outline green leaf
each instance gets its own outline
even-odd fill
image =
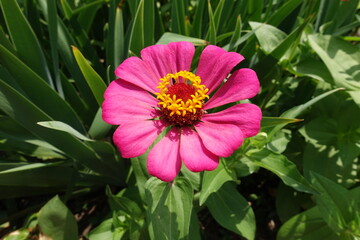
[[[349,43],[339,38],[329,36],[313,35],[309,35],[308,37],[310,45],[313,49],[319,56],[325,64],[330,72],[336,85],[336,86],[345,88],[349,90],[360,90],[360,64],[359,66],[360,58],[360,52],[356,46]]]
[[[15,78],[17,82],[26,93],[26,96],[35,104],[54,119],[62,121],[70,125],[76,129],[81,132],[85,132],[84,128],[78,117],[72,108],[41,78],[10,52],[2,46],[0,44],[0,62],[11,74]]]
[[[100,240],[109,239],[113,239],[114,231],[115,231],[113,225],[113,219],[111,218],[101,222],[100,224],[89,233],[89,240]]]
[[[33,187],[55,187],[62,187],[64,190],[67,183],[68,184],[71,175],[73,171],[69,166],[69,164],[63,162],[47,163],[35,163],[31,164],[17,163],[11,163],[14,165],[11,165],[7,162],[4,163],[0,162],[0,169],[7,165],[12,167],[7,169],[0,172],[0,176],[1,186],[10,186]]]
[[[270,54],[273,50],[279,46],[279,45],[287,36],[284,32],[273,26],[268,24],[256,22],[249,22],[249,24],[253,30],[258,29],[258,30],[254,32],[259,42],[261,47],[266,54]]]
[[[226,183],[216,192],[212,193],[207,199],[206,204],[215,220],[222,226],[250,240],[255,239],[255,227],[256,229],[255,217],[252,209],[249,205],[247,201],[236,189],[236,184]]]
[[[39,42],[37,38],[30,25],[21,11],[20,7],[18,5],[16,0],[2,0],[1,3],[3,13],[6,23],[8,29],[13,43],[19,58],[28,65],[31,69],[48,82],[52,88],[54,87],[47,64],[45,57]]]
[[[227,51],[230,51],[236,49],[236,47],[234,47],[236,43],[236,42],[241,36],[242,23],[240,15],[237,18],[235,29],[231,37],[231,39],[229,43],[229,50]]]
[[[107,65],[111,65],[111,71],[113,72],[120,63],[124,60],[127,53],[125,52],[124,31],[124,27],[122,9],[116,6],[116,0],[110,1],[109,16],[109,26],[106,51],[107,55]]]
[[[92,141],[94,140],[90,139],[79,132],[67,124],[60,121],[41,121],[43,122],[38,122],[37,124],[44,127],[61,131],[66,132],[81,140],[88,141]]]
[[[247,157],[255,163],[261,167],[265,168],[277,175],[287,185],[299,191],[303,192],[312,193],[316,193],[316,192],[303,176],[300,173],[297,169],[295,164],[287,159],[284,155],[277,154],[265,148],[261,150],[251,150],[247,152],[248,156]]]
[[[46,235],[50,237],[54,240],[74,240],[78,239],[78,230],[76,221],[74,217],[67,207],[63,203],[57,195],[48,202],[45,205],[40,211],[38,220],[40,228]]]
[[[44,121],[53,121],[53,119],[8,85],[2,81],[0,81],[0,109],[4,112],[11,118],[17,121],[21,125],[36,136],[46,141],[62,151],[67,155],[96,172],[104,174],[103,177],[107,176],[111,176],[116,183],[114,184],[118,184],[118,173],[116,169],[107,167],[106,165],[96,152],[86,144],[82,142],[68,133],[49,129],[37,125],[37,122]]]
[[[131,51],[137,55],[139,55],[141,50],[143,49],[145,45],[144,40],[145,42],[144,31],[144,0],[140,0],[140,2],[137,9],[132,26],[129,41],[129,50]]]
[[[277,26],[298,6],[304,1],[300,0],[288,0],[290,1],[286,1],[277,9],[276,10],[267,21],[268,24],[270,25]]]
[[[113,211],[117,212],[121,210],[128,214],[131,218],[139,219],[144,217],[143,211],[136,202],[135,202],[128,198],[124,197],[116,196],[112,194],[110,189],[107,185],[106,192],[107,197],[108,195],[108,201],[112,211]]]
[[[88,132],[90,136],[94,139],[103,139],[110,130],[111,130],[112,127],[113,126],[103,121],[102,116],[102,107],[101,109],[100,107],[95,116]]]
[[[311,173],[312,181],[313,185],[319,193],[315,195],[316,202],[320,212],[325,222],[336,232],[343,231],[347,229],[351,221],[355,220],[355,215],[359,212],[360,208],[356,201],[359,200],[352,199],[349,191],[343,187],[328,179],[314,172]]]
[[[148,0],[144,1],[144,9],[146,9],[144,12],[144,46],[149,46],[153,44],[154,44],[154,40],[155,26],[154,21],[155,23],[155,9],[156,5],[154,0]]]
[[[172,42],[185,41],[193,43],[196,46],[204,46],[208,44],[209,43],[205,40],[197,38],[190,37],[178,34],[167,32],[165,32],[161,37],[156,44],[167,44]]]
[[[150,178],[145,185],[146,191],[146,201],[148,205],[148,216],[149,232],[152,239],[162,240],[163,239],[183,239],[188,237],[190,225],[190,221],[192,209],[193,191],[191,187],[191,183],[185,178],[177,178],[173,183],[167,183],[155,178]]]
[[[341,240],[329,227],[324,221],[318,208],[314,207],[310,209],[293,217],[282,225],[277,235],[277,240],[295,240],[299,239],[306,240],[315,240],[319,239],[334,240]]]
[[[59,60],[57,42],[58,37],[57,18],[57,11],[56,2],[52,1],[48,1],[48,10],[49,14],[48,23],[49,36],[50,40],[51,54],[53,66],[53,76],[55,81],[55,85],[58,92],[61,97],[64,98],[64,94],[63,89],[61,82],[59,70]]]
[[[186,35],[185,24],[185,1],[181,0],[174,0],[172,1],[171,16],[171,32]]]
[[[208,1],[208,6],[209,22],[209,26],[206,39],[207,39],[209,43],[215,45],[216,43],[216,33],[217,31],[214,18],[213,12],[210,1]]]
[[[224,160],[222,160],[217,168],[213,171],[207,171],[204,173],[200,195],[199,204],[203,205],[209,196],[213,193],[218,191],[223,185],[224,184],[229,181],[234,181],[236,177],[234,173],[230,169],[225,166],[224,165]]]
[[[282,114],[281,114],[280,118],[294,118],[300,115],[301,114],[308,108],[317,102],[326,97],[340,90],[344,90],[341,88],[337,88],[339,89],[334,89],[327,92],[323,93],[316,97],[303,104],[294,107],[286,111]],[[284,124],[278,124],[274,127],[268,131],[268,140],[271,141],[272,136],[278,131],[288,124],[286,123],[282,123]]]
[[[100,106],[101,106],[104,100],[103,96],[106,89],[106,85],[102,79],[90,65],[81,53],[76,47],[72,46],[73,53],[77,62],[79,67],[83,74],[99,105]]]
[[[261,123],[261,127],[263,128],[277,126],[275,125],[280,125],[292,123],[295,123],[303,121],[303,120],[304,119],[283,118],[285,117],[262,117]]]
[[[333,83],[334,81],[329,71],[323,62],[317,59],[311,58],[313,57],[309,57],[304,59],[299,62],[294,66],[293,65],[293,70],[296,75],[303,76],[307,76],[322,81]]]

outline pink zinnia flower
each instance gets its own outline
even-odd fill
[[[245,58],[236,52],[227,52],[221,48],[211,45],[207,46],[201,54],[196,74],[190,73],[190,68],[195,49],[193,44],[186,42],[175,42],[167,45],[156,45],[145,48],[141,52],[141,59],[137,57],[131,57],[127,59],[116,69],[115,74],[119,78],[111,83],[105,92],[105,100],[103,104],[103,120],[110,124],[120,125],[116,130],[113,137],[114,142],[124,158],[131,158],[144,154],[157,137],[168,127],[168,132],[149,152],[147,162],[148,173],[164,181],[172,181],[178,174],[183,162],[188,169],[194,172],[214,170],[218,165],[220,157],[228,157],[241,146],[244,138],[256,135],[260,129],[261,111],[256,105],[248,103],[237,104],[222,111],[208,114],[207,110],[226,104],[254,97],[259,91],[259,82],[255,72],[246,68],[234,71],[229,78],[232,69]],[[229,79],[217,90],[227,77]]]

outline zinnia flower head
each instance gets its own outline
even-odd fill
[[[259,82],[255,72],[250,69],[245,68],[234,71],[229,77],[231,70],[245,58],[236,52],[227,52],[221,48],[211,45],[207,46],[201,54],[196,73],[189,72],[195,49],[193,44],[186,42],[176,42],[166,45],[154,45],[141,50],[141,58],[131,57],[126,60],[114,71],[118,79],[110,83],[104,95],[105,99],[103,106],[103,120],[110,124],[119,125],[112,138],[124,158],[130,158],[139,156],[145,153],[158,136],[167,128],[167,133],[149,152],[147,162],[147,169],[150,174],[164,181],[172,181],[178,174],[183,163],[189,170],[194,172],[214,170],[218,165],[220,157],[228,157],[241,146],[244,138],[256,135],[260,129],[261,111],[256,105],[248,103],[237,104],[219,112],[208,113],[208,110],[227,104],[253,97],[259,92]]]

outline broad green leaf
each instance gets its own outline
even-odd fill
[[[249,22],[250,25],[253,30],[258,29],[258,30],[254,32],[259,42],[261,47],[264,51],[267,54],[271,53],[275,48],[279,46],[279,45],[287,36],[284,32],[273,26],[268,24],[256,22]]]
[[[356,104],[345,94],[338,93],[328,97],[316,105],[315,111],[322,112],[321,116],[317,116],[310,121],[298,131],[304,136],[307,142],[304,149],[303,160],[303,167],[305,176],[309,177],[309,171],[313,171],[326,177],[346,187],[353,185],[359,180],[357,159],[360,153],[360,136],[358,120],[360,117],[360,110]]]
[[[66,132],[81,140],[88,141],[94,141],[80,133],[76,130],[67,124],[60,121],[43,121],[36,123],[39,125],[48,128],[61,131]]]
[[[132,218],[138,219],[139,218],[143,218],[145,214],[144,214],[142,209],[139,207],[137,203],[125,197],[116,196],[111,193],[111,191],[107,185],[106,192],[107,197],[108,195],[108,201],[112,211],[118,212],[119,211],[123,211],[129,215]]]
[[[247,152],[248,156],[247,157],[255,163],[261,167],[265,168],[277,175],[287,185],[301,192],[314,193],[316,192],[311,186],[309,182],[303,177],[297,169],[295,164],[287,159],[284,155],[277,154],[265,148],[261,150],[251,150]]]
[[[271,69],[284,57],[286,53],[293,51],[296,47],[297,46],[296,42],[298,42],[306,26],[307,26],[311,19],[311,17],[307,19],[298,27],[292,32],[280,43],[266,56],[262,59],[254,66],[254,70],[256,71],[259,78],[262,79],[267,77],[269,73],[269,69]],[[279,32],[277,32],[277,37],[279,34]],[[287,59],[290,60],[292,59]]]
[[[48,202],[45,205],[40,211],[38,220],[41,231],[54,240],[74,240],[78,239],[78,229],[77,224],[75,218],[68,208],[63,203],[57,195]]]
[[[213,171],[207,171],[204,173],[200,195],[199,204],[203,205],[209,196],[213,193],[218,191],[223,185],[224,184],[229,181],[234,181],[236,177],[234,172],[230,171],[232,170],[223,165],[224,160],[222,160],[217,168]]]
[[[360,206],[357,199],[352,199],[349,191],[343,187],[328,179],[314,172],[311,173],[313,187],[320,193],[315,195],[316,202],[322,217],[327,224],[336,232],[344,231],[349,229],[349,224],[356,219],[356,215],[360,212]]]
[[[193,43],[196,46],[204,46],[208,44],[209,43],[205,40],[197,38],[190,37],[182,35],[169,32],[167,32],[162,35],[162,36],[158,41],[156,44],[167,44],[172,42],[185,41]]]
[[[137,9],[136,14],[134,17],[134,21],[133,21],[130,35],[129,40],[129,50],[131,51],[137,55],[139,55],[141,50],[143,49],[145,45],[144,40],[145,42],[144,31],[144,0],[140,0],[140,2]]]
[[[99,225],[92,230],[90,232],[88,238],[89,236],[89,240],[100,240],[109,239],[113,239],[114,231],[113,222],[112,224],[113,220],[112,218],[110,219],[104,220],[104,221],[99,224],[101,225]]]
[[[93,93],[93,94],[97,101],[99,106],[101,106],[104,100],[103,96],[106,88],[106,85],[102,79],[89,64],[82,54],[81,53],[76,47],[72,46],[73,53],[80,69],[82,72],[89,86]]]
[[[319,56],[325,64],[330,72],[334,80],[335,84],[339,87],[343,87],[349,90],[360,90],[360,52],[357,47],[339,38],[329,36],[313,35],[309,35],[308,37],[310,45],[313,49]]]
[[[321,212],[319,211],[318,207],[314,207],[310,209],[293,217],[282,225],[277,235],[277,240],[316,240],[320,239],[333,240],[340,240],[336,233],[332,231],[322,218]]]
[[[303,104],[296,106],[286,111],[282,114],[281,114],[280,118],[294,118],[300,115],[301,114],[308,108],[317,102],[326,97],[340,90],[344,90],[340,88],[337,89],[334,89],[327,92],[323,93],[316,97]],[[286,123],[282,123],[284,124],[279,124],[277,125],[273,128],[268,131],[268,140],[270,141],[272,137],[274,134],[288,124]]]
[[[291,131],[287,129],[283,129],[274,134],[272,141],[267,144],[267,148],[276,153],[281,153],[285,151],[288,143],[290,142],[291,138]]]
[[[206,204],[211,214],[220,225],[250,240],[255,239],[255,227],[256,229],[255,217],[252,209],[249,205],[247,201],[236,189],[235,184],[226,183],[217,191],[211,194],[207,199]]]
[[[317,59],[311,58],[313,57],[308,57],[299,62],[294,66],[293,67],[294,73],[300,76],[308,76],[318,80],[333,83],[334,81],[329,71],[323,62]]]
[[[72,108],[41,78],[27,66],[9,51],[0,45],[0,62],[11,74],[15,78],[17,82],[26,93],[26,96],[35,104],[45,112],[52,117],[57,120],[62,121],[70,125],[76,129],[81,132],[85,132],[84,128],[78,117]]]
[[[184,178],[177,178],[173,183],[167,183],[155,178],[150,178],[145,185],[146,191],[146,200],[148,207],[148,216],[149,232],[152,239],[162,240],[163,239],[186,239],[189,234],[190,222],[192,209],[193,191],[190,182]]]
[[[35,72],[44,79],[45,79],[50,86],[54,87],[43,51],[37,38],[30,25],[21,11],[20,7],[18,5],[16,0],[2,0],[1,5],[3,13],[7,26],[9,32],[13,43],[17,53],[18,57]]]

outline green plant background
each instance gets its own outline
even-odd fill
[[[121,239],[219,239],[335,240],[360,239],[360,197],[359,174],[360,136],[360,21],[359,0],[116,0],[1,0],[0,24],[0,237],[7,240],[34,239],[45,235],[56,240],[88,239],[92,240]],[[263,109],[262,132],[247,140],[230,158],[222,159],[218,168],[213,172],[193,173],[184,168],[173,183],[166,183],[149,176],[145,167],[146,155],[123,160],[111,141],[114,128],[101,120],[101,106],[105,87],[115,78],[114,69],[129,56],[138,56],[141,49],[152,44],[165,44],[174,41],[189,41],[197,46],[193,66],[195,67],[202,49],[210,43],[241,54],[246,58],[237,68],[250,67],[256,71],[261,83],[261,93],[250,101]]]

